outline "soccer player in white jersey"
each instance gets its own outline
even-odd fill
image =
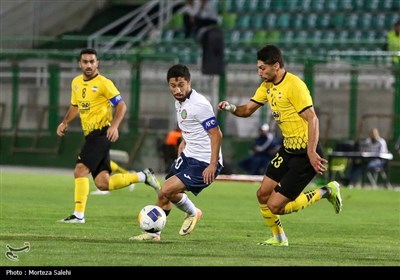
[[[164,210],[167,216],[170,212],[173,205],[185,213],[185,217],[179,233],[182,237],[189,234],[194,230],[196,224],[202,216],[202,211],[196,207],[186,194],[187,190],[197,196],[201,191],[212,183],[221,171],[223,167],[223,160],[221,151],[222,133],[220,129],[213,109],[209,101],[201,94],[191,88],[191,77],[189,69],[184,65],[178,64],[171,67],[167,73],[167,80],[171,93],[176,100],[175,105],[177,117],[177,122],[182,132],[182,140],[179,147],[176,161],[172,165],[159,192],[156,204]],[[161,232],[152,233],[146,232],[130,238],[130,240],[152,240],[159,241]]]

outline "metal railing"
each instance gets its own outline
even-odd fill
[[[161,0],[152,0],[134,10],[126,15],[104,27],[89,36],[88,39],[87,46],[98,49],[99,51],[104,52],[114,49],[121,51],[129,50],[132,46],[136,45],[149,37],[156,36],[160,36],[161,32],[160,31],[166,22],[168,22],[171,18],[173,10],[176,6],[184,2],[181,0],[175,0],[171,1]],[[103,38],[104,34],[115,28],[123,26],[122,30],[111,38]],[[127,37],[131,34],[136,34],[135,36]]]

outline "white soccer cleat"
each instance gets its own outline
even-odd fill
[[[158,193],[161,188],[160,184],[154,173],[154,172],[151,168],[147,168],[142,171],[145,175],[146,176],[145,183],[145,184],[150,186],[151,187]]]
[[[160,236],[158,235],[153,235],[149,233],[142,233],[142,234],[135,236],[129,238],[129,240],[134,241],[160,241]]]
[[[59,221],[59,222],[66,223],[85,223],[85,219],[83,218],[79,218],[77,217],[73,214],[68,217],[64,219],[60,220]]]
[[[182,236],[188,235],[189,234],[194,230],[197,223],[201,218],[202,216],[202,212],[201,210],[197,208],[197,214],[194,216],[189,216],[186,214],[185,218],[180,230],[179,234]]]
[[[134,183],[133,183],[129,185],[128,188],[130,192],[133,192],[135,189],[136,184]]]
[[[98,189],[96,190],[91,192],[90,194],[93,195],[107,195],[111,193],[110,191],[103,191]]]

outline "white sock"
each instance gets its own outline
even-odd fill
[[[325,195],[328,193],[329,195],[329,192],[327,189],[328,188],[319,188],[319,190],[321,198],[325,198]],[[329,196],[328,194],[328,198]]]
[[[84,218],[84,212],[80,212],[74,211],[74,213],[73,213],[77,218],[82,219]]]
[[[177,207],[177,208],[186,213],[190,216],[195,216],[197,213],[197,209],[193,203],[185,193],[183,193],[182,199],[178,202],[173,204]]]
[[[284,232],[278,235],[275,235],[274,238],[279,241],[282,242],[282,241],[286,241],[287,239],[287,238]]]
[[[146,178],[146,175],[141,171],[136,173],[138,174],[138,178],[139,182],[145,182]]]

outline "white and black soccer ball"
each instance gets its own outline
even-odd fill
[[[165,227],[166,221],[166,215],[164,211],[159,207],[154,205],[148,205],[144,207],[143,207],[139,213],[138,216],[138,220],[140,228],[145,231],[151,233],[159,232],[160,231]]]

